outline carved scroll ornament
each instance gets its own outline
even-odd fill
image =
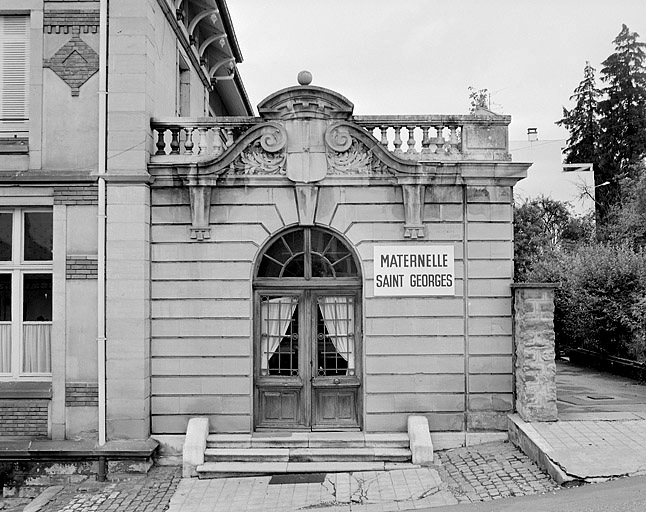
[[[286,175],[285,166],[286,158],[285,147],[287,140],[286,132],[282,126],[276,123],[267,123],[260,131],[260,136],[248,145],[233,162],[234,175]]]
[[[326,132],[325,138],[328,149],[327,153],[328,169],[328,174],[351,175],[363,175],[388,174],[388,168],[380,159],[376,158],[373,154],[363,142],[352,136],[347,125],[332,125]]]

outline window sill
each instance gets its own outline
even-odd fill
[[[41,382],[31,381],[27,382],[14,381],[10,382],[0,382],[0,399],[51,399],[52,395],[52,386],[51,382]]]

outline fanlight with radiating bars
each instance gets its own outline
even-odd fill
[[[359,273],[353,255],[344,242],[334,234],[315,228],[303,228],[286,232],[275,240],[265,251],[261,258],[256,277],[263,278],[339,278],[358,277]]]

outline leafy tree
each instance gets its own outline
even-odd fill
[[[598,106],[601,91],[596,87],[595,69],[586,61],[583,79],[575,89],[569,100],[576,102],[574,107],[569,110],[563,107],[563,118],[555,123],[566,128],[570,134],[565,151],[566,155],[565,162],[570,164],[579,163],[597,163],[597,146],[600,133]]]
[[[629,245],[636,251],[646,247],[646,163],[636,163],[630,173],[638,177],[634,178],[623,178],[621,182],[622,198],[621,204],[616,204],[611,207],[607,215],[607,222],[597,228],[599,239],[612,243]]]
[[[559,251],[568,250],[577,244],[591,239],[593,231],[592,219],[585,217],[575,217],[571,214],[567,204],[544,196],[516,205],[514,211],[514,245],[515,277],[516,281],[523,281],[525,277],[538,262],[552,259]]]
[[[560,285],[555,294],[555,315],[554,320],[557,353],[566,352],[568,348],[584,348],[646,363],[646,253],[636,251],[624,244],[594,243],[580,245],[570,252],[555,253],[551,259],[538,261],[527,275],[528,281],[543,282],[554,282]]]

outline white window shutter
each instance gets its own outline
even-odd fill
[[[10,16],[0,16],[0,124],[27,124],[29,115],[29,16]]]

